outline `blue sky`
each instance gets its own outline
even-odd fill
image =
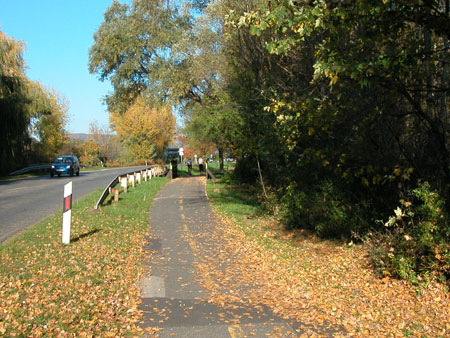
[[[48,88],[53,88],[61,94],[69,101],[70,107],[68,113],[70,119],[67,128],[70,133],[88,133],[90,122],[97,121],[102,126],[108,126],[108,114],[102,99],[112,88],[108,82],[100,82],[96,75],[89,74],[88,67],[88,51],[93,42],[93,35],[103,20],[103,14],[113,1],[111,0],[0,0],[0,29],[9,36],[27,43],[24,58],[28,68],[26,72],[29,78],[34,81],[38,81]]]

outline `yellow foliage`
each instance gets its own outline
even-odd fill
[[[126,144],[129,149],[134,155],[136,159],[149,159],[155,156],[155,150],[157,155],[161,156],[164,148],[172,138],[175,127],[175,118],[168,106],[156,107],[151,106],[140,96],[131,107],[123,114],[111,113],[110,119],[117,133],[120,140]]]
[[[369,186],[369,182],[367,178],[363,177],[362,178],[361,180],[362,182],[365,186]]]

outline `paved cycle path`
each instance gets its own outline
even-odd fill
[[[201,177],[177,178],[167,184],[157,196],[150,211],[150,233],[146,247],[148,271],[142,282],[142,302],[139,309],[143,311],[143,319],[140,325],[144,328],[158,328],[157,333],[149,329],[147,337],[213,337],[217,338],[260,337],[301,337],[305,324],[290,320],[286,320],[273,313],[267,306],[249,301],[218,304],[212,301],[208,290],[200,286],[212,276],[198,276],[199,257],[194,252],[202,252],[206,254],[201,258],[214,257],[218,239],[214,237],[214,228],[222,226],[211,209],[205,191],[205,178]],[[241,288],[250,289],[252,285],[241,286],[231,289],[220,290],[226,299],[233,299],[233,294],[239,293]],[[233,256],[219,263],[219,269],[225,270],[232,267],[227,261],[232,260]],[[336,331],[324,330],[320,336],[332,337]],[[203,239],[194,242],[192,238]]]

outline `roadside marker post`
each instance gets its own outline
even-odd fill
[[[127,177],[123,177],[119,178],[119,179],[121,183],[121,185],[125,193],[127,192],[127,188],[128,184],[127,181]]]
[[[131,184],[131,185],[134,189],[135,185],[135,175],[133,174],[128,174],[127,176],[128,180]]]
[[[64,190],[63,211],[63,216],[62,239],[62,243],[65,244],[69,244],[70,242],[70,234],[71,220],[72,198],[72,182],[70,182],[64,186]]]
[[[136,173],[136,180],[138,184],[141,184],[141,172],[137,172],[139,173]]]
[[[147,176],[148,178],[147,174],[147,170],[143,170],[142,172],[141,170],[141,174],[145,182],[147,182]]]

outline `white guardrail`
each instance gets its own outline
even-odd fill
[[[142,180],[146,181],[151,179],[152,177],[161,176],[166,173],[166,168],[162,166],[151,166],[151,167],[144,169],[123,174],[120,175],[114,178],[105,189],[96,204],[94,209],[98,209],[105,201],[109,194],[114,194],[115,200],[118,200],[119,189],[114,188],[118,183],[122,187],[124,192],[128,192],[128,186],[135,187],[136,184],[141,184]]]

